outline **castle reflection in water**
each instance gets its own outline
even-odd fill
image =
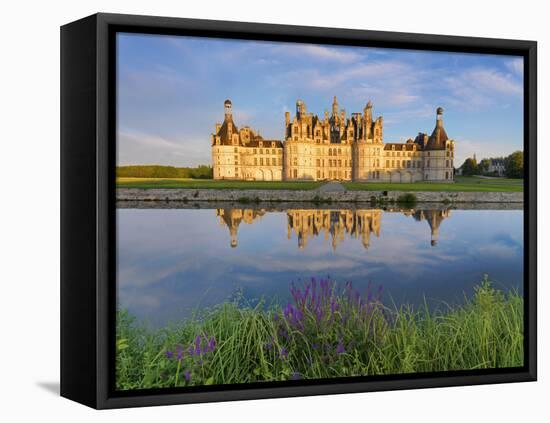
[[[296,233],[299,249],[307,248],[309,238],[321,236],[328,242],[330,241],[334,251],[347,237],[354,238],[360,238],[364,247],[368,248],[370,244],[371,234],[379,238],[381,229],[381,218],[383,213],[401,213],[418,221],[426,221],[429,226],[431,234],[430,242],[433,247],[437,244],[441,222],[450,216],[450,209],[417,210],[413,209],[312,209],[288,209],[287,214],[287,238],[292,239],[292,232]],[[270,211],[263,209],[244,209],[233,208],[229,209],[216,209],[216,213],[220,220],[220,224],[227,226],[229,230],[231,247],[238,247],[238,228],[241,223],[252,224],[260,219]]]

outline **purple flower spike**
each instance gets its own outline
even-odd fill
[[[183,349],[181,345],[178,345],[176,346],[177,360],[182,360],[183,354]]]
[[[214,350],[216,346],[216,342],[215,337],[212,336],[209,341],[208,344],[208,349],[210,352],[214,351]]]
[[[336,352],[337,354],[341,354],[345,352],[345,349],[341,341],[340,341],[337,346],[336,348]]]
[[[169,350],[167,350],[165,354],[166,356],[166,358],[171,359],[173,358],[173,352]]]
[[[189,369],[188,371],[187,369],[184,373],[184,377],[187,382],[190,382],[191,377]]]
[[[195,355],[200,356],[201,354],[201,339],[200,335],[197,335],[195,339],[195,349],[194,351]]]
[[[193,356],[194,352],[194,349],[192,344],[191,344],[188,349],[188,352],[190,356]]]
[[[282,348],[281,348],[280,352],[279,356],[280,355],[281,360],[285,360],[288,356],[288,350],[284,347]]]

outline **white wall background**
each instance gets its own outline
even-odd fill
[[[539,150],[541,158],[550,155],[549,143],[550,33],[548,29],[548,14],[542,1],[409,1],[339,1],[335,2],[278,0],[247,2],[243,0],[209,1],[122,0],[34,1],[19,0],[3,3],[0,30],[0,146],[0,215],[1,291],[0,298],[0,417],[1,421],[52,420],[86,422],[101,418],[105,421],[214,421],[311,422],[376,421],[500,422],[547,421],[550,414],[548,376],[548,338],[550,303],[546,283],[550,276],[548,254],[549,226],[543,219],[550,211],[545,183],[550,183],[549,168],[542,163],[539,175],[539,383],[530,383],[348,395],[163,407],[97,412],[58,397],[59,358],[59,26],[98,11],[273,23],[538,40],[539,44]]]

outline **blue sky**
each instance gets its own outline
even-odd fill
[[[223,121],[223,103],[226,98],[232,99],[234,120],[237,126],[248,125],[259,131],[264,138],[282,139],[284,128],[284,111],[294,111],[296,99],[304,100],[309,111],[322,116],[325,109],[330,109],[333,96],[337,95],[340,108],[345,108],[348,116],[353,112],[361,112],[368,99],[374,103],[374,116],[384,116],[384,142],[403,142],[421,131],[431,133],[435,124],[435,110],[439,105],[445,109],[444,122],[448,135],[456,141],[458,165],[475,152],[478,158],[506,155],[523,147],[523,61],[521,57],[321,45],[231,40],[159,35],[119,34],[117,47],[118,127],[117,151],[119,164],[158,164],[180,166],[210,164],[210,135],[214,130],[214,123]]]

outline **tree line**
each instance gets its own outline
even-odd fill
[[[522,151],[516,151],[506,157],[483,159],[478,163],[475,158],[467,158],[461,167],[462,174],[466,176],[480,175],[489,176],[494,176],[494,173],[489,171],[491,160],[502,160],[504,164],[504,175],[509,178],[524,178],[524,159]]]
[[[127,166],[117,166],[116,171],[116,176],[119,177],[155,178],[181,178],[204,179],[213,179],[213,171],[211,166],[205,165],[200,165],[196,167],[179,167],[155,165],[129,165]]]

